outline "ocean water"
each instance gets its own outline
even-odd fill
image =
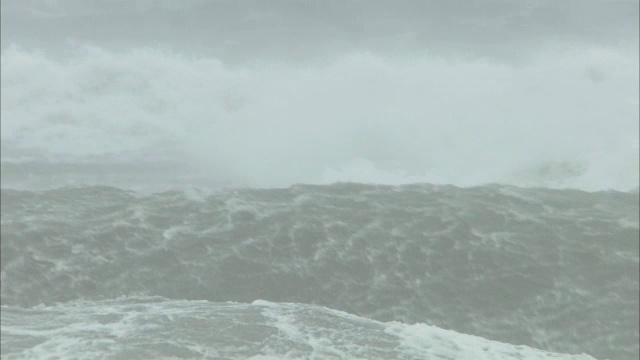
[[[287,188],[203,190],[196,188],[158,192],[138,192],[117,187],[95,186],[61,187],[42,191],[2,189],[1,230],[2,358],[72,358],[356,359],[637,359],[639,354],[639,228],[637,192],[528,188],[500,185],[462,187],[421,184],[392,186],[339,183],[331,185],[295,185]]]
[[[639,359],[639,278],[640,88],[638,0],[506,1],[343,0],[339,1],[167,1],[1,0],[0,43],[1,359],[569,359]]]

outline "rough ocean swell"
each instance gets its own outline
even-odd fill
[[[558,358],[638,359],[639,267],[638,192],[586,192],[575,190],[528,189],[494,185],[470,188],[428,185],[378,186],[348,183],[323,186],[294,186],[287,189],[239,189],[205,193],[197,190],[165,192],[145,195],[112,187],[80,187],[41,191],[2,190],[1,254],[2,358],[156,358],[160,357],[242,359],[248,358],[529,359]]]

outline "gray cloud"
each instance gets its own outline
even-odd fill
[[[91,44],[108,48],[161,47],[213,56],[229,61],[240,61],[256,59],[306,60],[334,55],[357,48],[391,56],[414,51],[447,56],[462,56],[485,57],[503,60],[522,60],[546,45],[588,44],[606,47],[638,47],[638,1],[604,1],[584,0],[562,1],[427,1],[419,0],[397,1],[180,1],[110,1],[90,2],[77,0],[57,1],[29,1],[10,0],[2,2],[2,49],[14,43],[60,51],[72,44]]]
[[[598,67],[596,66],[588,66],[585,71],[586,75],[592,82],[596,83],[600,83],[604,81],[606,77],[604,71]]]

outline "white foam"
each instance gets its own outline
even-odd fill
[[[212,183],[266,187],[341,181],[398,184],[416,182],[446,183],[467,186],[491,182],[558,187],[576,187],[589,190],[612,188],[626,190],[638,184],[638,106],[627,99],[638,97],[637,54],[596,48],[557,50],[539,54],[526,63],[510,66],[481,59],[468,59],[451,62],[422,53],[406,59],[393,59],[362,52],[349,52],[323,65],[303,64],[287,68],[269,63],[233,68],[213,58],[198,58],[152,49],[141,49],[120,53],[94,48],[81,49],[64,59],[13,47],[2,52],[2,161],[31,159],[97,163],[102,161],[140,163],[141,174],[149,163],[167,163],[164,177],[172,181],[206,178]],[[595,85],[584,72],[596,63],[606,79]]]

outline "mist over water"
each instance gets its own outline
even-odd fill
[[[67,177],[54,183],[109,183],[108,176],[88,177],[82,166],[99,163],[105,173],[121,173],[117,178],[135,177],[122,166],[149,170],[165,179],[164,187],[181,186],[195,181],[212,186],[284,187],[297,183],[319,184],[346,181],[393,184],[423,182],[469,186],[489,183],[578,188],[592,191],[607,189],[627,190],[638,187],[638,57],[633,37],[617,37],[614,42],[571,40],[573,29],[564,29],[566,37],[549,37],[545,42],[524,33],[515,45],[499,37],[492,56],[471,38],[464,38],[455,27],[437,39],[418,19],[407,20],[417,33],[434,38],[429,43],[392,41],[372,31],[351,47],[339,46],[340,35],[329,31],[315,42],[327,51],[310,52],[305,58],[295,55],[295,40],[305,26],[288,20],[281,24],[292,31],[277,41],[278,31],[257,28],[268,16],[247,22],[247,31],[253,34],[272,31],[270,41],[279,46],[271,52],[256,44],[253,58],[248,46],[241,61],[225,52],[210,51],[169,41],[138,41],[137,46],[115,46],[98,36],[92,45],[81,32],[58,40],[60,47],[34,46],[30,36],[2,38],[2,156],[4,180],[18,187],[27,173],[35,187],[44,163],[65,163]],[[211,33],[211,40],[252,44],[240,29],[228,29],[225,33]],[[98,8],[66,8],[70,22],[88,11],[98,25],[106,26]],[[148,9],[151,29],[167,36],[176,32],[155,22],[153,7]],[[493,31],[487,26],[461,16],[480,33]],[[276,16],[294,16],[285,5],[274,9]],[[457,52],[442,46],[448,40],[461,43]],[[51,19],[39,13],[31,18],[50,26]],[[204,34],[193,33],[187,44],[204,39]],[[230,16],[252,18],[245,8]],[[386,46],[395,43],[407,49],[403,52]],[[124,16],[123,9],[116,6],[113,17]],[[4,26],[17,34],[13,21]],[[328,17],[340,28],[340,19]],[[515,12],[530,11],[530,4]],[[312,16],[309,8],[300,17]],[[390,23],[400,25],[401,16]],[[186,10],[175,10],[178,17]]]

